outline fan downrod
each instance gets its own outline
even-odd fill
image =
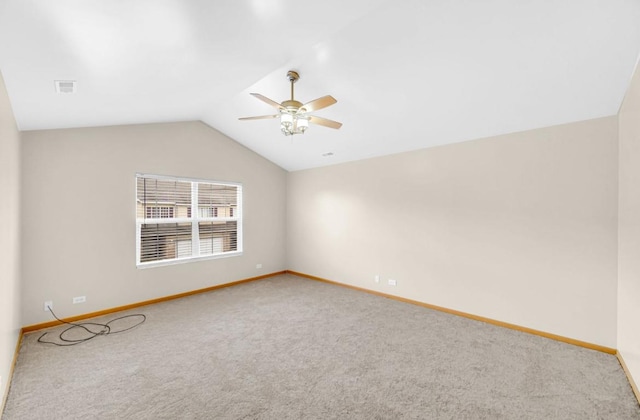
[[[298,81],[300,77],[297,72],[293,70],[289,70],[287,73],[287,77],[290,82],[290,89],[291,99],[286,101],[282,102],[282,106],[292,111],[296,111],[300,108],[302,104],[294,99],[294,83]]]

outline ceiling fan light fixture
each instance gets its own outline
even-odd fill
[[[294,99],[294,84],[299,78],[299,74],[291,69],[287,74],[291,87],[291,98],[280,103],[272,100],[258,93],[251,93],[251,95],[264,102],[278,109],[278,114],[238,118],[241,120],[256,120],[278,118],[280,119],[280,128],[283,135],[288,136],[296,134],[304,134],[311,123],[335,129],[339,129],[342,125],[341,123],[323,118],[311,115],[309,113],[325,108],[338,102],[332,96],[328,95],[311,101],[304,104]]]
[[[293,114],[286,111],[282,111],[280,115],[281,132],[286,136],[297,134],[303,134],[308,129],[309,125],[309,119],[305,116]]]

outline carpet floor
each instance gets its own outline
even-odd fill
[[[124,333],[99,336],[85,343],[69,347],[57,347],[36,342],[42,331],[24,335],[2,419],[475,419],[640,419],[640,407],[615,356],[419,307],[370,294],[289,275],[282,275],[94,319],[98,323],[129,313],[145,313],[147,322]],[[47,338],[52,340],[64,327],[49,328]],[[133,318],[114,322],[113,328],[124,328]]]

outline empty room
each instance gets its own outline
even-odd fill
[[[0,417],[4,419],[640,419],[640,85],[640,0],[483,1],[340,1],[246,0],[231,2],[196,0],[0,0]]]

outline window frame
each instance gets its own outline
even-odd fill
[[[136,268],[148,268],[224,258],[234,257],[243,255],[243,183],[161,175],[142,173],[135,173],[135,213],[136,235]],[[177,182],[191,182],[191,200],[188,217],[154,218],[138,217],[138,178],[143,178]],[[197,251],[197,255],[154,261],[141,262],[142,230],[142,225],[149,224],[176,224],[179,223],[190,223],[192,230],[191,240],[192,244],[192,252]],[[236,187],[236,206],[231,215],[223,217],[202,217],[199,210],[200,206],[198,202],[198,184],[205,184]],[[229,222],[236,221],[236,250],[213,254],[199,255],[201,249],[199,233],[200,223],[205,222]],[[143,215],[146,216],[146,208],[143,208]],[[166,204],[159,204],[165,207]],[[174,216],[177,214],[174,209]]]

